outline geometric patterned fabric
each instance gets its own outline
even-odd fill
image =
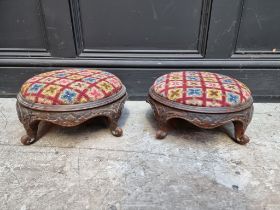
[[[169,100],[178,102],[179,103],[187,105],[203,107],[228,107],[237,106],[242,104],[248,101],[251,97],[251,93],[248,87],[239,81],[227,76],[219,74],[207,72],[202,72],[184,71],[182,72],[174,72],[164,75],[160,77],[154,82],[153,87],[154,91],[159,95]]]
[[[119,92],[122,88],[122,84],[120,80],[114,75],[110,73],[99,70],[85,69],[64,69],[44,73],[37,75],[31,78],[24,83],[21,89],[21,94],[26,101],[33,103],[45,104],[54,105],[63,105],[78,104],[96,101],[96,100],[106,98],[115,94]]]

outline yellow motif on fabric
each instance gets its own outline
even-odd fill
[[[171,75],[169,79],[170,80],[182,80],[182,76],[180,75]]]
[[[221,107],[222,106],[221,103],[220,103],[216,101],[207,101],[206,104],[207,107]]]
[[[207,89],[206,92],[206,98],[210,99],[221,100],[222,100],[222,92],[221,90],[213,89]]]
[[[73,87],[71,88],[76,89],[82,91],[88,88],[89,84],[82,82],[75,82],[71,84],[70,87]]]
[[[225,89],[230,90],[237,92],[239,92],[239,90],[240,90],[238,86],[231,84],[225,84],[223,85]]]
[[[191,87],[192,86],[201,86],[201,82],[195,81],[187,81],[187,85]]]
[[[183,93],[183,89],[181,88],[174,88],[176,89],[172,89],[168,90],[168,96],[167,94],[168,99],[172,100],[176,100],[180,98],[182,98]]]
[[[52,100],[45,98],[40,98],[39,96],[38,101],[38,103],[43,104],[47,104],[52,105],[53,104],[53,100]]]
[[[218,82],[216,78],[212,77],[205,77],[202,79],[206,82]]]
[[[79,80],[85,77],[81,75],[79,75],[75,74],[77,75],[73,75],[66,77],[69,79],[75,80]]]
[[[97,84],[97,86],[101,88],[101,89],[107,93],[107,92],[111,92],[113,90],[113,86],[109,83],[105,81],[103,81]]]
[[[43,95],[47,96],[51,96],[53,97],[60,91],[61,87],[57,85],[50,85],[46,87],[42,92]]]
[[[50,83],[55,81],[59,79],[55,77],[47,77],[45,78],[40,80],[41,83]]]
[[[24,83],[21,88],[21,93],[22,93],[27,91],[31,84],[32,83]]]
[[[204,78],[213,77],[215,77],[215,74],[208,72],[201,72],[201,76]]]
[[[189,99],[184,103],[191,105],[198,106],[202,106],[203,102],[203,101],[196,98],[192,98],[194,99]]]

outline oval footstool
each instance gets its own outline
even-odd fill
[[[183,119],[199,127],[209,129],[217,127],[232,121],[234,123],[235,131],[235,135],[234,140],[240,144],[245,144],[249,142],[249,138],[244,134],[246,129],[252,118],[253,110],[253,100],[250,91],[247,86],[237,80],[227,76],[215,73],[205,72],[184,71],[182,72],[173,72],[162,76],[157,79],[149,90],[149,94],[147,100],[150,103],[155,115],[159,128],[156,135],[157,139],[163,139],[167,134],[168,127],[167,125],[167,121],[173,118],[178,118]]]
[[[126,88],[118,78],[114,75],[105,71],[89,69],[63,69],[48,72],[37,75],[26,81],[22,86],[17,98],[17,111],[19,119],[24,126],[27,134],[20,139],[23,144],[28,145],[38,140],[37,130],[40,121],[47,121],[59,125],[68,127],[78,125],[92,118],[100,116],[104,116],[108,123],[111,131],[114,136],[122,136],[122,129],[118,127],[117,123],[121,115],[122,108],[127,97]]]

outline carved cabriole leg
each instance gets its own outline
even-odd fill
[[[160,140],[165,138],[167,136],[168,132],[168,126],[166,117],[164,113],[164,110],[161,110],[157,104],[153,104],[155,105],[154,111],[154,115],[156,120],[158,124],[158,129],[156,133],[156,138]]]
[[[163,139],[167,136],[168,130],[168,126],[166,116],[164,114],[165,111],[160,108],[161,106],[156,104],[158,103],[156,102],[152,99],[149,97],[148,96],[147,101],[151,106],[153,110],[154,114],[156,120],[158,125],[158,129],[156,133],[156,138],[159,139]]]
[[[107,116],[109,121],[109,128],[113,136],[119,137],[123,135],[123,130],[118,126],[118,122],[121,116],[125,101],[126,101],[127,97],[127,95],[122,98],[122,99],[117,102],[111,105],[114,107],[110,110],[112,110],[112,113]]]
[[[38,126],[40,121],[35,121],[31,122],[29,121],[25,121],[27,122],[23,122],[25,123],[23,124],[26,131],[27,135],[22,136],[21,139],[22,144],[27,145],[29,145],[33,143],[37,140],[37,136]]]
[[[40,121],[38,120],[32,119],[33,113],[32,115],[32,110],[30,110],[22,106],[17,102],[16,106],[18,115],[20,121],[23,125],[26,131],[26,135],[22,136],[21,139],[22,144],[27,145],[29,145],[33,143],[37,140],[37,136],[38,126]]]
[[[244,123],[240,121],[234,121],[233,124],[234,122],[235,134],[235,139],[233,140],[239,144],[243,145],[247,144],[250,140],[248,136],[245,135],[246,127],[247,129],[248,124]]]
[[[122,110],[124,106],[124,103],[127,98],[127,96],[126,96],[121,100],[119,101],[114,104],[112,104],[113,108],[111,109],[112,111],[108,116],[109,128],[113,136],[119,137],[123,135],[123,130],[118,126],[118,122],[121,116]]]
[[[243,111],[243,120],[234,120],[233,122],[235,130],[235,139],[233,140],[239,144],[243,145],[247,144],[250,140],[248,136],[245,135],[245,132],[248,126],[252,119],[254,109],[253,105],[247,109]]]
[[[168,131],[168,126],[167,121],[166,121],[163,119],[159,119],[157,120],[158,122],[158,129],[156,133],[156,138],[162,140],[160,139],[164,139],[167,135]]]
[[[122,136],[123,132],[121,128],[119,127],[118,126],[118,121],[120,117],[120,114],[118,113],[113,113],[112,115],[108,116],[109,124],[109,128],[112,134],[113,135],[117,137],[118,137]]]

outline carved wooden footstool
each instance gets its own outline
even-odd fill
[[[116,76],[110,73],[99,70],[85,69],[63,69],[40,74],[31,78],[24,83],[17,97],[17,111],[19,119],[24,126],[27,134],[20,139],[23,144],[28,145],[36,141],[38,137],[37,133],[38,127],[40,121],[45,121],[68,127],[75,126],[95,117],[100,116],[104,116],[109,125],[111,131],[114,136],[122,136],[122,130],[117,124],[125,101],[127,97],[126,88]]]
[[[155,115],[159,128],[156,135],[157,139],[163,139],[167,134],[167,121],[173,118],[178,118],[183,119],[199,127],[208,129],[217,127],[232,121],[234,123],[235,131],[235,135],[234,140],[240,144],[245,144],[249,142],[249,138],[244,134],[246,129],[252,118],[253,110],[253,101],[250,90],[241,82],[229,77],[220,74],[205,72],[199,72],[186,71],[182,72],[173,72],[162,76],[158,78],[150,89],[147,101],[150,103]]]

